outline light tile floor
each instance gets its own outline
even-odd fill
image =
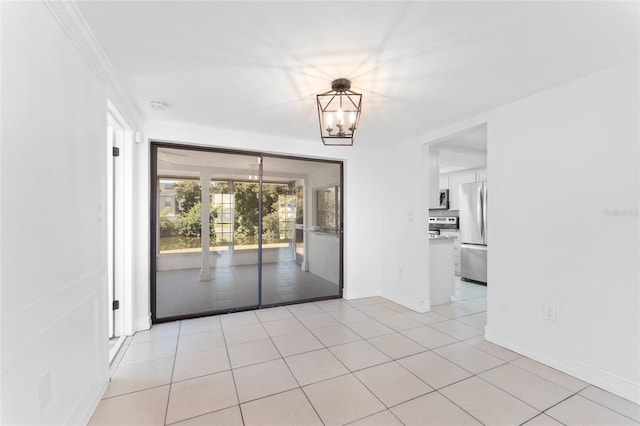
[[[482,338],[486,317],[486,287],[457,281],[455,303],[434,306],[431,313],[419,314],[380,297],[352,300],[332,300],[161,324],[129,338],[115,361],[116,368],[109,387],[91,420],[91,425],[324,425],[597,425],[640,424],[640,406],[486,341]]]

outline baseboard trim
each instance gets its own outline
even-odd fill
[[[134,326],[134,332],[136,331],[140,331],[147,330],[151,328],[151,319],[150,314],[146,316],[137,318],[135,321]]]
[[[345,290],[344,292],[343,290],[343,299],[348,300],[358,299],[362,298],[375,297],[380,295],[379,292],[369,293],[364,293],[350,292]]]
[[[93,387],[84,393],[85,397],[79,400],[73,413],[65,424],[74,425],[87,425],[98,406],[106,390],[109,383],[106,379],[105,381],[96,382]]]
[[[430,300],[423,301],[422,303],[418,302],[417,304],[415,300],[405,300],[388,295],[383,295],[381,296],[393,302],[401,305],[414,311],[418,313],[425,313],[431,311],[431,305]]]
[[[486,326],[485,329],[485,339],[491,342],[520,354],[584,381],[635,403],[640,404],[640,383],[635,383],[628,380],[592,366],[583,363],[577,360],[567,358],[557,353],[527,342]]]

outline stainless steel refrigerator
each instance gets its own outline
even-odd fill
[[[487,269],[488,235],[487,216],[488,188],[486,181],[460,185],[459,198],[460,220],[459,224],[460,230],[460,258],[461,278],[465,280],[487,283]]]

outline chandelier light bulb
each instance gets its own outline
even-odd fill
[[[333,131],[332,124],[332,118],[331,114],[327,114],[326,121],[326,128],[327,132],[331,133]]]
[[[344,124],[343,112],[342,108],[339,108],[337,112],[337,122],[338,126],[340,126]]]

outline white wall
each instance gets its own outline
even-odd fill
[[[135,172],[135,184],[134,193],[136,194],[134,208],[135,221],[133,254],[135,258],[134,301],[135,299],[134,322],[135,330],[144,330],[149,328],[151,324],[150,291],[150,214],[150,184],[149,180],[150,172],[150,152],[148,142],[135,144],[135,162],[133,168]]]
[[[489,301],[487,338],[626,397],[640,402],[640,284],[639,197],[640,192],[638,62],[621,65],[580,79],[496,110],[489,119],[488,167],[491,175],[491,239],[489,255]],[[557,321],[553,322],[544,319],[544,304],[557,307]]]
[[[428,178],[425,144],[483,123],[488,122],[488,168],[491,178],[488,313],[487,339],[638,402],[640,398],[640,265],[639,194],[640,190],[638,62],[620,65],[535,95],[383,151],[385,178],[382,184],[383,192],[395,194],[394,210],[399,224],[399,236],[384,236],[381,246],[390,248],[388,257],[382,261],[381,295],[411,306],[410,301],[420,301],[425,293],[425,275],[420,267],[427,259],[423,239],[427,210],[417,200],[427,192]],[[557,322],[544,320],[544,303],[557,307]]]
[[[296,141],[246,133],[235,132],[180,123],[176,123],[149,121],[144,124],[146,142],[138,146],[141,152],[149,152],[149,140],[157,140],[206,146],[310,157],[344,161],[344,208],[345,212],[344,257],[344,297],[348,299],[378,295],[380,291],[380,279],[377,270],[370,266],[378,263],[380,253],[376,245],[371,244],[371,238],[376,238],[381,205],[377,195],[374,178],[377,172],[378,152],[358,147],[359,143],[366,146],[366,141],[357,140],[354,147],[325,147],[320,140],[314,141]],[[138,216],[142,222],[138,229],[138,237],[137,258],[149,258],[149,200],[140,201]],[[138,301],[148,300],[148,277],[140,277],[138,297]],[[138,193],[142,194],[149,184],[149,173],[140,178]],[[141,170],[148,171],[148,154],[139,156],[138,165]]]
[[[381,295],[389,299],[423,313],[430,309],[428,273],[428,230],[429,182],[428,165],[430,161],[429,148],[417,143],[405,143],[403,144],[389,144],[389,148],[382,150],[379,155],[379,191],[376,195],[378,202],[377,213],[380,217],[380,224],[374,240],[376,249],[380,251]]]
[[[1,175],[2,210],[1,227],[1,256],[2,424],[80,424],[87,421],[106,385],[107,369],[106,220],[98,221],[98,209],[106,205],[106,104],[105,89],[43,2],[1,2],[2,71],[1,82],[2,139]]]

